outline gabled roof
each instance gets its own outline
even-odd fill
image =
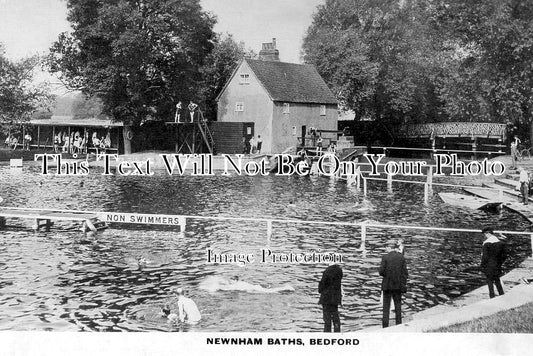
[[[314,66],[273,61],[268,61],[256,60],[245,58],[244,60],[249,66],[259,81],[263,86],[273,101],[277,101],[299,103],[336,104],[338,103],[335,97],[323,79],[317,71]],[[230,79],[231,80],[242,65],[242,60]],[[227,87],[228,82],[222,92],[218,95],[217,100],[218,100]]]
[[[323,79],[317,71],[314,66],[273,61],[268,61],[245,59],[247,63],[268,92],[273,101],[277,101],[303,103],[337,104],[337,100]]]

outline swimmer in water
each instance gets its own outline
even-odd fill
[[[175,313],[171,313],[171,310],[169,305],[168,304],[161,308],[162,317],[163,317],[167,318],[169,323],[178,323],[179,319],[177,314]]]
[[[145,257],[141,256],[138,256],[137,259],[137,263],[139,267],[143,267],[147,265],[148,263],[148,262]]]
[[[269,288],[265,288],[259,285],[255,285],[250,283],[239,280],[239,276],[235,276],[227,280],[221,277],[212,277],[207,279],[202,283],[200,284],[200,288],[207,290],[211,292],[220,291],[240,291],[254,293],[268,293],[291,292],[295,290],[292,286],[286,285],[279,287]]]

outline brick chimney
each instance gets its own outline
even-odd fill
[[[271,43],[264,43],[263,42],[261,51],[259,53],[259,59],[265,61],[279,61],[279,52],[276,48],[276,38],[273,38]]]

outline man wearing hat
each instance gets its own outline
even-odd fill
[[[495,235],[492,227],[485,227],[482,231],[486,239],[483,243],[481,265],[481,269],[486,277],[490,298],[495,298],[494,285],[496,285],[499,295],[503,295],[504,293],[500,278],[502,271],[502,265],[506,258],[506,237],[501,234]]]
[[[382,324],[383,328],[389,327],[389,321],[391,298],[393,299],[395,307],[395,317],[396,325],[402,324],[401,309],[401,294],[407,292],[407,283],[408,273],[405,259],[403,255],[403,240],[390,240],[388,244],[389,251],[386,255],[382,257],[379,273],[383,278],[382,282],[383,300],[383,313]]]

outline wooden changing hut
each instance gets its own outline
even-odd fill
[[[66,134],[70,137],[71,133],[78,132],[83,137],[87,132],[89,141],[95,132],[98,138],[109,136],[111,142],[111,146],[105,150],[115,153],[123,153],[124,126],[123,122],[114,122],[108,119],[87,118],[83,119],[74,119],[73,116],[53,116],[49,119],[33,119],[24,125],[22,137],[24,136],[28,129],[32,137],[31,147],[40,148],[54,148],[54,138],[58,133],[62,132]],[[91,145],[88,145],[88,149],[91,150]]]

